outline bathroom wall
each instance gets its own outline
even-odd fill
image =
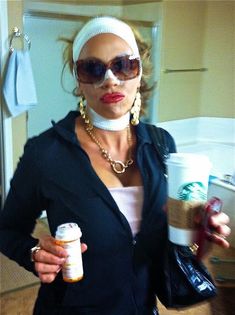
[[[160,23],[162,19],[162,13],[163,3],[161,2],[156,2],[154,3],[148,3],[131,5],[127,5],[123,6],[123,11],[122,16],[125,18],[140,20],[149,21]]]
[[[130,18],[142,17],[141,19],[153,21],[160,23],[162,35],[161,54],[161,76],[158,85],[160,93],[160,103],[157,110],[157,121],[165,121],[195,117],[235,117],[235,83],[234,79],[235,73],[235,2],[231,1],[174,1],[166,0],[160,3],[147,3],[139,5],[134,5],[124,6],[123,11],[123,15]],[[166,74],[163,69],[195,69],[204,67],[209,69],[205,72],[187,72]]]
[[[201,68],[204,66],[202,62],[203,46],[203,38],[205,14],[205,3],[196,1],[166,1],[163,6],[163,31],[162,54],[160,86],[160,104],[158,114],[159,121],[166,121],[200,116],[199,108],[201,79],[204,74],[203,72],[196,72],[164,73],[164,69],[188,69]]]
[[[200,116],[235,117],[235,1],[210,1],[207,3],[204,39],[203,64],[209,69],[202,77],[200,107]]]
[[[160,103],[158,115],[159,121],[164,121],[194,117],[206,116],[213,117],[235,117],[234,81],[235,35],[235,2],[231,1],[164,1],[163,6],[163,32],[162,55],[162,69],[169,68],[173,69],[196,68],[208,68],[207,72],[194,72],[170,73],[166,74],[162,73],[160,81]]]

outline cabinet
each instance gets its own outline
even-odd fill
[[[229,287],[235,288],[235,248],[233,247],[228,248],[230,249],[223,249],[217,246],[213,246],[213,248],[211,254],[205,259],[205,263],[208,268],[208,269],[213,276],[218,287],[224,287],[231,288]]]

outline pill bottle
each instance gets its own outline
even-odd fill
[[[81,246],[80,239],[82,234],[80,229],[76,223],[65,223],[57,227],[55,238],[57,244],[61,246],[66,250],[68,255],[64,264],[63,263],[62,272],[63,280],[67,282],[77,282],[83,278],[83,267],[81,250]]]

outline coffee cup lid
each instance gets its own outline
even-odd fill
[[[199,165],[210,167],[211,165],[209,158],[205,155],[201,154],[189,153],[171,153],[166,161],[166,163],[167,165],[172,164],[185,166],[189,166],[196,165],[201,164]]]

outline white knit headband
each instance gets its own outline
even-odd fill
[[[132,50],[134,55],[138,57],[140,56],[137,44],[132,30],[129,25],[113,17],[96,17],[86,23],[83,27],[79,32],[76,37],[73,44],[73,61],[75,62],[78,60],[81,50],[88,40],[95,36],[99,34],[107,33],[111,33],[118,36],[124,40],[128,44]]]

